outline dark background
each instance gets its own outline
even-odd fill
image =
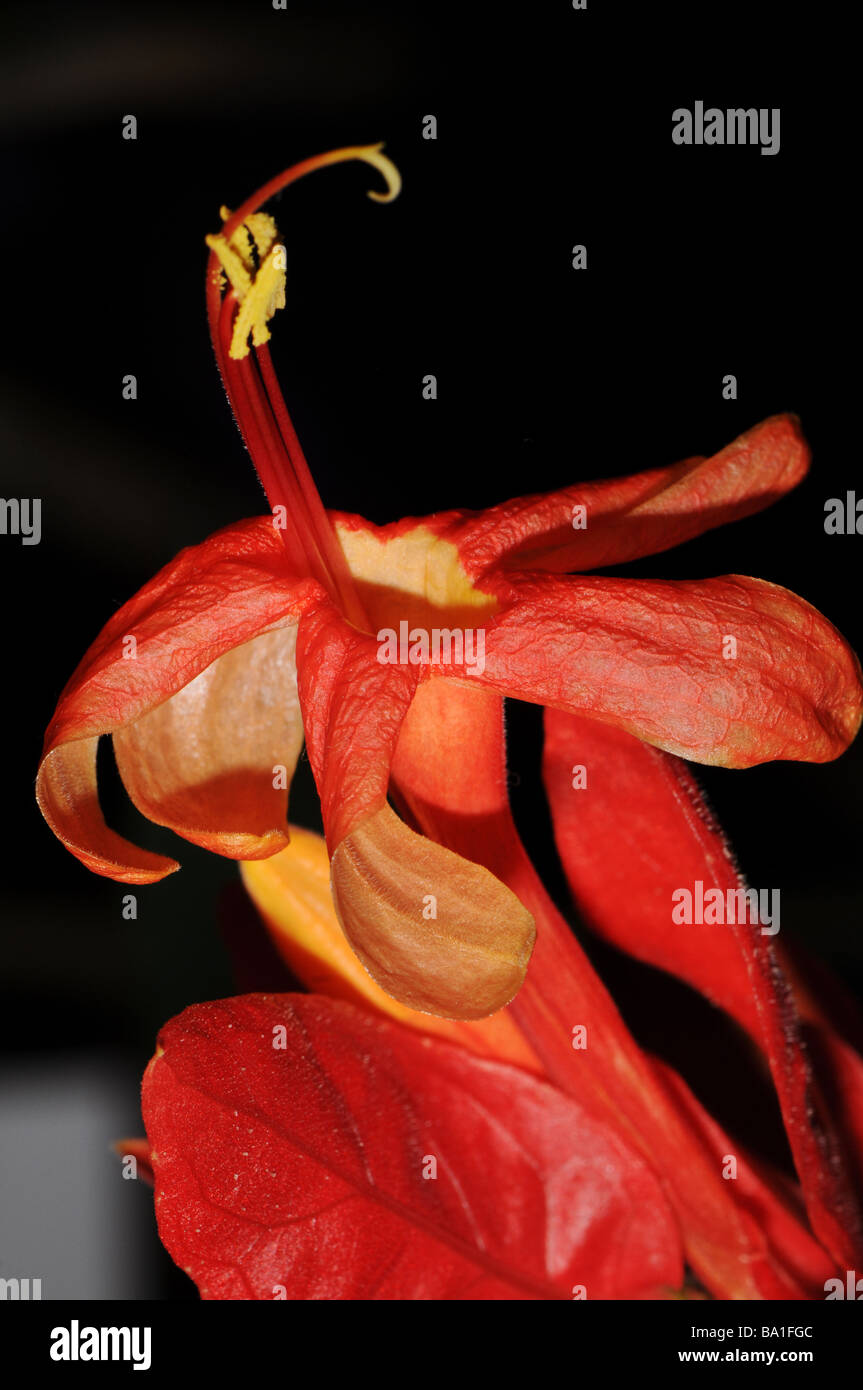
[[[122,1182],[108,1143],[141,1128],[135,1093],[160,1023],[191,1002],[237,992],[224,936],[248,930],[235,868],[139,821],[105,757],[104,801],[110,822],[139,842],[179,855],[183,872],[138,894],[138,921],[122,920],[123,886],[90,875],[52,838],[31,797],[42,734],[64,682],[109,615],[181,547],[265,506],[218,382],[204,321],[204,234],[256,187],[294,161],[335,146],[383,141],[405,177],[402,197],[382,208],[363,196],[377,176],[358,165],[318,173],[271,206],[288,249],[288,306],[275,320],[273,351],[283,388],[325,503],[381,520],[458,505],[482,507],[512,496],[711,453],[771,412],[796,410],[815,453],[811,476],[771,511],[620,571],[667,578],[750,572],[799,591],[863,647],[857,589],[861,538],[824,535],[824,501],[857,486],[856,375],[844,344],[854,228],[840,83],[820,58],[818,36],[842,50],[830,13],[780,5],[536,7],[357,6],[237,4],[7,7],[0,80],[4,256],[0,431],[3,497],[42,497],[42,544],[2,536],[5,702],[2,1034],[15,1161],[4,1161],[2,1213],[17,1257],[0,1256],[0,1275],[43,1276],[46,1296],[189,1298],[195,1291],[157,1246],[148,1191]],[[705,768],[699,775],[752,883],[781,886],[783,931],[803,939],[860,994],[859,745],[831,766],[776,764],[743,773]],[[756,1118],[763,1152],[781,1155],[770,1099],[744,1083],[739,1040],[690,992],[587,942],[638,1038],[673,1061],[731,1127]],[[782,149],[774,158],[748,148],[677,148],[670,140],[671,110],[699,99],[720,106],[782,107]],[[566,903],[539,780],[540,712],[510,708],[513,804],[529,845],[560,903]],[[74,1213],[112,1211],[100,1240],[113,1285],[67,1256],[88,1229]],[[318,825],[316,795],[304,761],[292,794],[291,819]],[[571,270],[572,244],[588,245],[588,272]],[[722,401],[722,376],[737,375],[739,400]],[[438,116],[438,141],[421,139],[422,116]],[[422,400],[424,374],[437,375],[439,400]],[[138,117],[138,141],[122,140],[123,115]],[[137,375],[138,400],[121,399],[124,374]],[[32,1247],[43,1264],[21,1267]]]

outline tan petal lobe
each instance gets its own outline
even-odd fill
[[[270,517],[261,517],[229,526],[196,546],[187,547],[114,614],[85,655],[63,691],[47,733],[37,780],[37,801],[57,837],[92,871],[124,882],[148,883],[178,869],[176,861],[138,849],[107,828],[98,807],[96,777],[96,739],[134,724],[162,706],[225,655],[264,634],[295,626],[302,612],[318,599],[318,584],[287,571],[284,548]],[[176,811],[176,820],[194,825],[193,810],[187,803]],[[283,844],[281,836],[268,852]]]
[[[514,998],[524,978],[536,934],[533,919],[514,894],[487,870],[420,836],[400,821],[388,805],[360,825],[338,845],[331,862],[333,899],[344,931],[368,971],[387,993],[414,1009],[450,1018],[477,1019],[493,1013]]]
[[[37,801],[44,817],[54,832],[88,869],[98,874],[131,884],[145,884],[157,881],[180,868],[176,861],[139,848],[108,828],[104,821],[98,799],[96,763],[98,736],[61,744],[49,752],[40,766],[36,786]]]
[[[400,1023],[444,1037],[478,1054],[542,1072],[539,1062],[507,1011],[501,1011],[486,1019],[470,1021],[445,1019],[410,1009],[385,992],[365,970],[349,944],[336,915],[331,894],[329,861],[324,838],[311,831],[291,824],[291,843],[284,851],[262,862],[240,864],[244,884],[269,930],[276,949],[310,992],[344,999],[385,1013]]]
[[[296,628],[283,628],[260,636],[224,654],[168,700],[113,735],[118,767],[130,798],[145,816],[203,847],[231,858],[264,859],[289,843],[286,823],[288,788],[303,742],[294,660]]]

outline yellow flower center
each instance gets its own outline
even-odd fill
[[[477,626],[477,620],[492,616],[498,606],[496,598],[475,587],[463,566],[456,546],[422,524],[398,535],[385,536],[366,529],[354,529],[342,522],[336,522],[336,531],[364,608],[373,629],[396,626],[401,619],[420,624],[431,618],[442,619],[453,626]]]

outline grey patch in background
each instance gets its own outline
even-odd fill
[[[45,1053],[0,1070],[0,1279],[42,1279],[41,1299],[130,1300],[156,1298],[153,1253],[156,1238],[151,1189],[140,1180],[123,1180],[121,1161],[110,1148],[114,1140],[143,1135],[136,1078],[98,1055]]]

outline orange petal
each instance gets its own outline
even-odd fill
[[[577,485],[546,495],[534,495],[507,502],[465,522],[452,536],[465,567],[475,577],[497,566],[517,570],[585,571],[664,551],[717,526],[752,514],[770,505],[801,481],[809,466],[809,451],[794,415],[773,416],[748,431],[711,458],[691,458],[675,465],[611,480]],[[576,530],[575,520],[587,523]]]
[[[130,883],[148,883],[176,870],[176,861],[138,849],[106,827],[99,808],[96,775],[97,736],[133,725],[182,690],[223,655],[261,635],[293,625],[319,592],[313,581],[297,579],[286,571],[284,549],[270,519],[259,518],[226,528],[195,547],[185,549],[113,616],[68,682],[47,733],[37,780],[37,800],[52,829],[74,854],[95,872]],[[192,821],[191,829],[201,829],[203,794],[177,797],[177,786],[165,775],[160,792],[149,774],[136,777],[126,756],[132,741],[120,740],[128,771],[143,801],[151,803],[166,823]],[[223,676],[216,672],[205,688],[218,688]],[[195,756],[190,749],[186,755],[187,769]],[[215,809],[225,810],[224,794]],[[167,790],[170,807],[161,804]],[[214,829],[212,817],[203,824]]]
[[[838,631],[808,603],[780,586],[756,579],[734,575],[700,581],[654,581],[599,577],[518,577],[494,584],[506,598],[506,607],[486,625],[485,669],[473,678],[504,694],[594,718],[630,732],[646,742],[693,761],[743,768],[776,758],[823,762],[841,755],[859,729],[863,708],[859,661]]]
[[[480,1021],[467,1022],[444,1019],[408,1008],[386,993],[364,969],[341,929],[331,896],[329,859],[323,838],[311,831],[291,825],[290,846],[268,860],[240,865],[244,883],[285,962],[310,991],[370,1007],[420,1031],[441,1035],[479,1055],[505,1061],[542,1074],[540,1063],[507,1013],[500,1012]]]
[[[222,656],[175,695],[132,724],[114,733],[113,740],[120,774],[131,799],[145,816],[204,848],[234,858],[266,858],[288,843],[286,822],[289,785],[303,742],[294,660],[296,629],[287,628],[264,634]]]
[[[99,874],[132,884],[148,884],[159,880],[180,868],[176,861],[135,846],[106,826],[99,806],[96,765],[98,736],[61,745],[46,756],[40,767],[37,782],[37,800],[44,818],[70,851],[89,869]]]
[[[385,991],[411,1008],[451,1018],[478,1019],[493,1013],[511,1000],[522,984],[535,938],[534,920],[513,893],[488,871],[410,830],[386,805],[342,840],[332,858],[332,889],[335,906],[346,935],[365,966]]]

